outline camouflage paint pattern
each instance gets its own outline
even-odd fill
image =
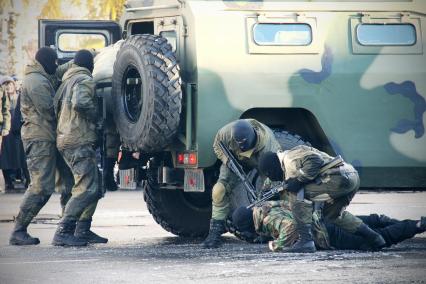
[[[238,118],[246,111],[254,108],[273,109],[297,108],[310,112],[318,122],[332,147],[361,169],[363,186],[426,186],[426,138],[424,134],[426,83],[426,56],[423,51],[426,37],[426,2],[417,0],[353,1],[186,1],[182,4],[171,0],[155,0],[146,5],[171,5],[170,9],[146,10],[126,13],[121,22],[125,26],[132,20],[154,19],[154,34],[164,29],[164,20],[175,19],[174,26],[169,27],[177,31],[177,52],[184,82],[196,85],[195,102],[193,117],[194,149],[198,151],[198,167],[211,167],[217,160],[211,147],[216,132],[224,125]],[[310,22],[313,26],[312,45],[297,47],[257,46],[250,34],[256,23],[275,22]],[[356,38],[356,26],[364,22],[398,23],[413,22],[417,32],[416,45],[399,47],[385,46],[361,46]],[[387,180],[393,176],[399,176],[396,182]],[[170,146],[172,150],[181,147],[177,144]]]

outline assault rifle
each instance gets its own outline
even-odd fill
[[[222,141],[219,141],[219,146],[223,154],[226,156],[227,160],[226,166],[236,175],[238,176],[238,177],[244,185],[244,187],[247,192],[249,200],[250,203],[254,202],[257,198],[256,191],[249,179],[245,173],[241,165],[239,164],[237,159],[231,151],[226,147]]]
[[[105,88],[112,87],[112,82],[101,82],[97,84],[95,89],[98,105],[98,112],[100,116],[100,120],[98,122],[97,131],[100,150],[101,160],[102,188],[104,192],[105,186],[103,183],[105,179],[106,172],[105,169],[107,156],[106,149],[106,133],[105,129],[106,119],[106,111]]]
[[[246,207],[249,209],[260,205],[264,202],[268,200],[278,193],[286,189],[286,183],[283,181],[278,185],[274,187],[268,191],[264,193],[260,199],[253,202],[248,206]],[[317,175],[318,176],[330,169],[340,165],[344,162],[341,156],[339,155],[334,158],[328,163],[322,167],[321,168]],[[297,192],[297,200],[302,201],[304,200],[304,187]]]

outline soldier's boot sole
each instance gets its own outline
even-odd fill
[[[207,237],[207,239],[202,243],[202,247],[206,249],[213,249],[221,247],[223,244],[223,243],[220,236],[218,238],[212,239]]]
[[[292,246],[293,247],[285,248],[282,251],[282,252],[287,253],[314,253],[317,251],[315,245],[313,241],[310,241],[302,243],[299,241]]]
[[[37,238],[33,238],[25,240],[23,240],[17,239],[12,237],[11,239],[10,237],[9,244],[12,245],[20,246],[31,245],[38,245],[40,242],[41,241]]]
[[[103,243],[103,244],[108,242],[108,239],[100,236],[95,233],[91,231],[88,232],[83,234],[74,234],[74,236],[81,240],[85,240],[87,243],[94,244]]]
[[[11,235],[9,240],[9,244],[12,245],[18,245],[16,246],[25,245],[36,245],[40,243],[40,240],[37,238],[31,237],[28,233],[26,229],[26,226],[25,228],[21,226],[20,228],[19,226],[18,230],[14,230]]]
[[[52,242],[52,245],[57,246],[76,246],[78,247],[83,246],[87,246],[87,241],[74,237],[74,235],[68,234],[67,235],[55,236]]]

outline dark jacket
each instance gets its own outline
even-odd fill
[[[2,150],[0,154],[0,169],[15,169],[26,168],[26,159],[21,138],[20,132],[22,124],[22,118],[20,110],[20,97],[18,93],[18,98],[15,106],[11,101],[11,106],[10,110],[11,114],[11,126],[9,136],[3,137],[2,144]]]

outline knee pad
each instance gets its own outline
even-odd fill
[[[212,197],[213,203],[221,203],[226,193],[226,191],[225,187],[222,183],[218,182],[213,186],[212,193]]]

